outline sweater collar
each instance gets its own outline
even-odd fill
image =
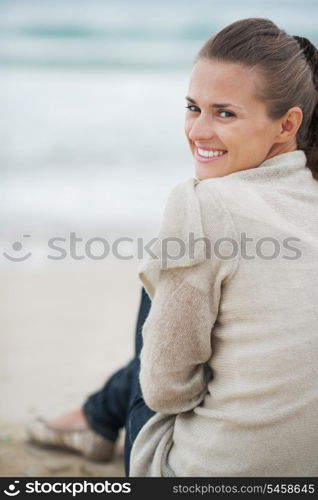
[[[234,179],[239,179],[258,182],[256,181],[265,180],[270,181],[279,177],[284,177],[289,175],[294,172],[304,168],[306,165],[306,156],[303,150],[297,150],[277,155],[264,161],[257,167],[239,171],[224,176],[224,178]]]

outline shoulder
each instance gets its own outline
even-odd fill
[[[246,187],[245,183],[236,178],[230,178],[233,176],[228,176],[224,177],[220,177],[203,180],[199,180],[195,178],[189,178],[177,184],[170,192],[168,196],[168,203],[184,205],[198,202],[202,205],[207,203],[219,206],[223,204],[227,198],[227,194],[236,190],[236,192],[244,191]]]
[[[192,211],[192,215],[197,214],[206,206],[211,206],[221,209],[222,205],[222,201],[220,193],[219,184],[216,179],[210,179],[206,181],[200,181],[195,178],[190,178],[177,184],[170,192],[167,198],[165,209],[165,215],[175,216],[179,218]]]
[[[214,236],[227,234],[235,232],[233,226],[229,201],[234,190],[237,194],[238,190],[233,182],[223,178],[216,178],[200,181],[194,178],[190,178],[177,184],[171,191],[168,197],[164,212],[162,221],[163,225],[168,227],[176,225],[180,228],[181,226],[186,231],[200,232],[200,235]]]
[[[177,184],[170,192],[162,218],[159,232],[153,247],[153,255],[142,264],[139,269],[139,275],[148,293],[152,297],[159,280],[162,271],[181,269],[185,270],[195,265],[202,264],[202,271],[207,274],[206,265],[214,272],[224,271],[223,276],[231,275],[237,262],[215,258],[210,250],[217,239],[227,237],[236,237],[231,218],[226,210],[212,184],[206,185],[193,177]]]

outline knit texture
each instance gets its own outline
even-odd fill
[[[132,449],[130,476],[318,476],[318,186],[307,166],[304,151],[293,151],[267,160],[258,167],[203,181],[191,179],[178,185],[171,193],[166,206],[156,247],[156,257],[144,262],[140,269],[140,277],[152,300],[151,310],[143,329],[144,345],[141,354],[140,380],[145,402],[158,413],[148,421],[138,435]],[[166,254],[167,240],[172,239],[172,246]]]

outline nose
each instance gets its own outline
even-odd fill
[[[193,141],[206,140],[211,139],[215,134],[213,121],[211,117],[200,113],[200,115],[195,118],[192,123],[191,127],[188,134],[189,138]]]

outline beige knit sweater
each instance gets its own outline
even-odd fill
[[[137,436],[131,455],[131,476],[318,476],[318,184],[307,167],[305,154],[300,150],[276,156],[257,167],[218,178],[201,181],[191,179],[177,186],[170,195],[163,219],[156,251],[160,259],[153,258],[143,264],[140,271],[142,281],[152,299],[152,308],[143,329],[144,345],[141,355],[141,385],[146,403],[158,413],[148,421]],[[166,258],[161,245],[171,237],[179,238],[169,248],[170,256],[183,250],[180,258]],[[201,238],[193,249],[189,243],[189,233],[194,239]],[[212,257],[205,250],[208,241],[212,242]]]

